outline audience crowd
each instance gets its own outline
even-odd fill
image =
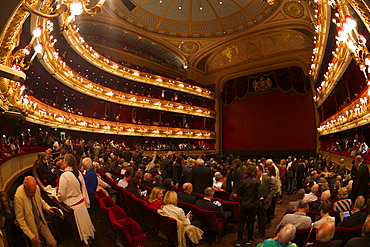
[[[165,154],[158,154],[154,152],[152,156],[144,156],[142,151],[138,150],[132,152],[122,144],[107,142],[104,146],[80,140],[78,147],[68,138],[62,143],[50,142],[51,148],[39,154],[38,169],[40,177],[44,184],[59,187],[58,199],[75,209],[79,214],[76,219],[82,241],[88,246],[94,236],[94,228],[89,217],[89,206],[94,203],[94,194],[101,189],[116,202],[117,188],[122,187],[138,199],[144,200],[160,214],[181,221],[186,232],[190,227],[197,237],[193,242],[196,243],[205,230],[199,220],[193,220],[192,212],[184,211],[183,204],[192,204],[201,209],[215,212],[217,216],[226,227],[233,227],[237,232],[236,246],[242,246],[244,235],[246,244],[250,244],[260,238],[264,237],[271,221],[275,216],[275,205],[281,203],[284,194],[295,194],[296,199],[288,203],[285,214],[277,228],[277,236],[259,243],[258,246],[297,246],[293,243],[296,233],[306,228],[314,230],[316,237],[314,242],[299,243],[300,246],[353,246],[357,243],[365,243],[369,238],[369,208],[365,206],[370,204],[369,197],[369,167],[358,154],[355,158],[350,171],[343,162],[336,164],[328,157],[324,158],[320,155],[306,159],[303,155],[299,158],[290,157],[275,162],[271,159],[243,159],[239,157],[220,155],[215,157],[197,156],[190,157],[170,151]],[[362,235],[357,236],[346,243],[339,239],[333,239],[336,226],[348,229],[362,227]],[[239,219],[235,220],[231,212],[224,208],[226,201],[240,203]],[[216,198],[215,193],[223,193],[228,197],[223,199]],[[26,225],[20,224],[21,229],[33,241],[25,229]],[[258,234],[253,235],[256,222],[258,226]],[[66,184],[74,185],[68,190]],[[53,209],[46,205],[42,205],[47,209]],[[113,180],[117,187],[111,186]],[[15,207],[21,210],[15,201]],[[16,221],[19,216],[16,209]]]

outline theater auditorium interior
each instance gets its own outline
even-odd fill
[[[48,218],[50,230],[60,246],[84,246],[80,240],[73,209],[54,197],[57,180],[48,181],[40,168],[41,152],[52,150],[49,167],[54,175],[58,174],[57,160],[67,153],[73,154],[82,172],[81,158],[92,157],[97,175],[115,191],[114,201],[102,200],[106,195],[96,193],[89,213],[96,231],[92,246],[192,246],[187,237],[185,244],[176,230],[178,225],[148,210],[147,199],[139,199],[116,184],[125,176],[114,168],[127,151],[132,158],[125,160],[136,176],[139,172],[152,174],[152,181],[157,172],[145,169],[154,163],[162,169],[162,162],[170,152],[173,161],[181,156],[185,160],[202,158],[213,173],[221,172],[222,191],[216,190],[215,198],[221,202],[224,209],[232,213],[231,220],[219,220],[213,212],[182,205],[185,213],[192,210],[194,219],[202,221],[204,235],[198,246],[235,246],[240,215],[240,202],[231,197],[236,188],[228,189],[228,181],[233,175],[233,160],[240,159],[245,167],[270,159],[280,168],[295,160],[305,164],[305,179],[302,188],[310,192],[309,178],[315,169],[326,175],[333,201],[337,200],[338,191],[334,185],[340,165],[344,163],[349,181],[356,155],[361,155],[364,161],[370,163],[368,148],[370,136],[369,114],[370,56],[367,46],[370,35],[370,0],[41,0],[1,0],[0,24],[0,191],[8,196],[12,206],[16,190],[27,176],[35,177],[43,198],[48,204],[60,208],[60,212]],[[266,227],[266,234],[259,238],[253,236],[252,246],[274,237],[288,203],[296,200],[297,181],[293,192],[286,191],[288,182],[282,178],[281,191],[273,202],[275,211]],[[1,246],[11,246],[10,241],[0,203]],[[120,207],[133,221],[117,221],[109,207]],[[301,244],[315,234],[297,232],[295,240]],[[149,194],[152,188],[141,184],[139,188]],[[333,238],[342,238],[344,234],[337,229]],[[174,184],[173,191],[182,191],[181,185]],[[362,229],[358,228],[351,236],[359,236]],[[194,193],[198,200],[204,195]],[[312,219],[321,214],[316,212]]]

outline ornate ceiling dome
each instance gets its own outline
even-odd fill
[[[266,18],[279,6],[279,2],[273,5],[268,5],[264,0],[115,0],[108,4],[110,9],[120,18],[131,24],[148,31],[164,35],[176,37],[188,37],[197,38],[221,36],[227,34],[229,34],[252,27]]]

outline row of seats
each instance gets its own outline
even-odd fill
[[[292,241],[292,242],[297,244],[298,247],[304,247],[306,242],[314,242],[316,241],[315,236],[316,238],[317,229],[313,227],[310,227],[306,228],[296,229],[296,232],[295,237]],[[344,246],[350,239],[354,237],[357,237],[361,234],[362,230],[362,226],[360,226],[355,228],[351,228],[339,227],[335,228],[335,233],[333,239],[333,240],[340,239],[342,240],[342,246]],[[280,225],[278,231],[277,229],[277,234],[279,231],[283,226]]]

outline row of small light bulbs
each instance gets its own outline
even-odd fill
[[[323,121],[326,123],[323,123],[316,129],[320,132],[324,130],[329,129],[335,126],[346,123],[350,121],[355,117],[360,117],[365,113],[368,111],[367,106],[369,102],[368,97],[370,97],[370,92],[369,88],[370,84],[368,86],[368,95],[366,96],[361,97],[354,102],[352,104],[352,109],[350,109],[349,110],[350,106],[345,108],[341,110],[332,117],[331,117],[327,120]]]
[[[324,17],[320,15],[320,11],[317,7],[315,8],[314,9],[315,13],[314,18],[316,23],[315,24],[315,31],[314,42],[315,46],[313,50],[313,54],[311,58],[311,65],[309,73],[311,76],[315,71],[317,74],[318,66],[318,58],[317,54],[319,50],[320,45],[320,39],[322,39],[322,36],[320,35],[322,30],[322,27],[320,21]],[[320,0],[316,0],[314,1],[318,6],[322,6],[319,3],[322,1]],[[320,19],[319,20],[319,15],[322,18]]]
[[[77,73],[73,71],[59,55],[59,52],[54,50],[52,54],[53,54],[53,62],[59,61],[59,65],[63,68],[63,72],[67,70],[68,77],[69,76],[83,84],[87,88],[91,90],[95,90],[108,96],[111,97],[115,96],[124,99],[128,99],[129,101],[136,102],[140,100],[140,102],[146,104],[151,103],[157,106],[163,106],[170,108],[174,107],[174,105],[170,103],[164,104],[160,101],[154,101],[150,100],[146,97],[130,96],[113,92],[112,90],[106,90],[95,83],[81,76]],[[192,106],[187,107],[180,105],[176,107],[180,110],[196,111],[198,113],[211,114],[210,110],[200,108],[196,109]],[[51,34],[49,41],[52,48],[57,41]],[[99,59],[100,55],[96,52],[92,54]],[[109,62],[109,59],[104,58],[104,62]],[[116,68],[118,68],[117,64],[112,65]],[[179,84],[180,87],[186,87],[182,84]],[[134,73],[134,75],[140,75]],[[198,88],[197,90],[202,90]],[[122,69],[126,70],[125,68]],[[127,71],[130,72],[130,70]]]
[[[322,81],[320,85],[317,89],[317,96],[314,96],[314,100],[319,100],[319,99],[322,95],[322,94],[328,86],[330,81],[335,73],[337,72],[332,69],[337,61],[337,58],[341,51],[340,47],[341,43],[340,33],[343,27],[347,30],[346,26],[347,27],[352,26],[353,22],[348,23],[347,18],[344,18],[347,20],[343,22],[337,21],[336,17],[337,18],[340,19],[340,15],[337,11],[337,13],[335,13],[336,18],[333,18],[332,21],[336,24],[338,28],[337,33],[338,31],[338,35],[336,37],[336,47],[334,51],[332,51],[332,59],[328,66],[326,73],[322,76],[324,76],[324,80]],[[334,3],[329,1],[329,5],[330,3],[332,7],[334,7]]]
[[[147,128],[138,128],[118,126],[108,125],[110,124],[100,125],[102,124],[92,122],[91,125],[92,128],[100,128],[104,130],[109,130],[126,131],[132,133],[136,131],[142,133],[147,133],[151,132],[154,134],[178,135],[184,135],[202,137],[202,136],[207,137],[211,136],[210,132],[203,133],[199,132],[195,133],[192,131],[181,131],[183,130],[174,131],[167,128],[166,130],[162,131],[155,129],[151,130]],[[75,118],[67,118],[66,116],[57,114],[58,113],[49,112],[44,109],[38,109],[38,102],[29,100],[27,95],[21,97],[22,103],[25,105],[25,109],[28,109],[32,111],[36,111],[41,118],[46,118],[51,117],[55,120],[63,124],[77,125],[83,127],[88,127],[89,124],[84,120],[78,120]]]
[[[179,86],[177,87],[186,89],[193,91],[201,94],[196,94],[199,96],[202,94],[210,95],[212,91],[205,89],[181,82],[181,81],[174,80],[156,75],[154,75],[125,67],[114,62],[106,58],[101,55],[90,46],[87,43],[79,33],[79,29],[76,25],[72,25],[76,37],[86,51],[90,53],[97,58],[104,62],[106,66],[114,69],[121,73],[126,72],[131,73],[132,76],[153,79],[159,83],[166,82],[171,84],[171,89],[173,85],[174,86]]]

